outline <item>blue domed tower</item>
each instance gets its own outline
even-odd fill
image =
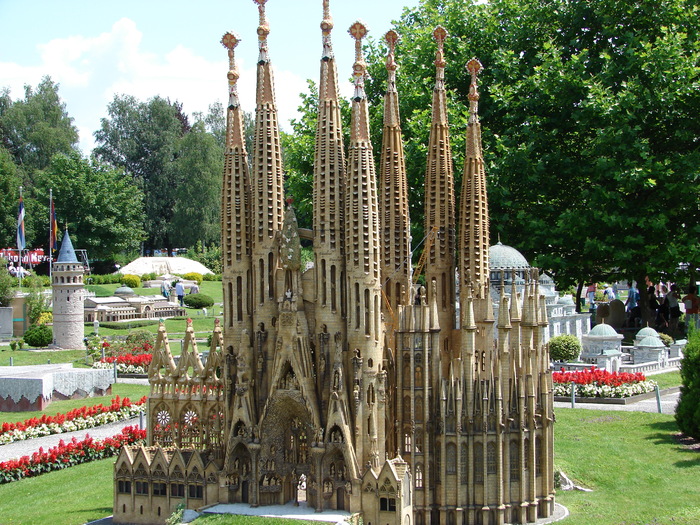
[[[53,324],[54,346],[61,348],[78,349],[83,347],[84,329],[84,279],[84,267],[77,257],[67,230],[66,229],[60,251],[57,259],[52,265],[53,313]]]

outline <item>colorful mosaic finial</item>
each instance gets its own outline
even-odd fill
[[[323,0],[323,19],[320,26],[322,30],[323,38],[323,60],[328,60],[333,57],[333,54],[331,40],[331,32],[334,26],[332,18],[330,14],[329,0]]]
[[[259,43],[259,54],[258,65],[269,61],[267,42],[267,37],[270,33],[270,29],[265,14],[265,5],[268,0],[252,0],[258,5],[259,15],[259,25],[257,31]]]
[[[215,327],[219,327],[221,323],[221,319],[217,317],[217,319],[216,317],[214,321],[215,323]]]
[[[353,65],[353,73],[355,88],[354,96],[353,97],[356,101],[365,98],[364,87],[364,82],[366,75],[366,71],[367,65],[363,58],[362,51],[362,40],[368,31],[366,26],[361,21],[356,21],[348,30],[349,34],[355,39],[355,61]]]
[[[392,29],[385,34],[385,39],[388,46],[388,51],[386,61],[386,68],[388,72],[388,83],[395,83],[397,65],[395,59],[395,47],[399,40],[399,36],[397,32]]]
[[[239,106],[237,87],[237,81],[240,75],[235,62],[234,53],[235,48],[241,41],[239,37],[233,33],[227,31],[222,38],[221,43],[228,50],[229,64],[229,70],[227,76],[229,84],[229,100],[228,107],[233,108]]]
[[[436,57],[434,63],[436,67],[436,85],[440,88],[444,88],[444,70],[446,63],[444,56],[444,43],[449,34],[443,26],[437,26],[432,34],[437,43]]]
[[[469,123],[473,123],[478,121],[478,107],[479,93],[477,87],[477,78],[479,74],[484,68],[477,58],[473,58],[467,62],[466,67],[471,76],[471,82],[468,96],[470,103],[470,110]]]

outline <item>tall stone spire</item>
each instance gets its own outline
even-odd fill
[[[314,311],[316,331],[316,358],[318,390],[322,392],[324,407],[331,393],[328,387],[333,359],[334,340],[344,342],[346,312],[344,300],[345,279],[344,238],[343,228],[346,169],[341,116],[338,97],[337,69],[331,42],[333,23],[330,13],[329,0],[324,0],[321,26],[323,47],[320,65],[318,116],[315,141],[313,206],[314,243],[316,294],[317,303]]]
[[[380,459],[384,457],[385,441],[384,419],[385,409],[385,373],[382,369],[383,339],[381,318],[380,233],[375,167],[370,137],[368,107],[364,87],[366,64],[362,56],[361,41],[368,31],[361,22],[356,22],[348,30],[355,40],[356,59],[353,68],[355,90],[352,104],[351,133],[348,157],[348,182],[346,196],[346,225],[348,320],[348,343],[350,350],[356,354],[355,362],[357,377],[356,425],[359,429],[359,436],[369,437],[357,439],[357,457],[361,466],[369,461],[373,468],[379,467]]]
[[[479,94],[477,88],[477,77],[482,69],[482,64],[474,58],[467,63],[467,68],[471,76],[471,83],[468,96],[470,101],[469,118],[466,134],[466,148],[461,199],[459,253],[462,284],[466,284],[463,276],[470,275],[474,282],[477,298],[488,297],[489,279],[489,221],[487,195],[481,139],[481,130],[478,114],[478,106]]]
[[[384,121],[381,157],[382,205],[382,284],[391,308],[395,312],[399,304],[406,304],[410,293],[411,277],[411,251],[410,220],[408,202],[408,187],[400,121],[398,93],[396,87],[396,72],[397,66],[394,56],[395,47],[400,35],[392,30],[384,35],[388,46],[386,65],[388,74],[387,89],[384,99]]]
[[[254,325],[258,328],[263,318],[268,319],[275,315],[278,297],[285,291],[275,289],[275,270],[278,266],[278,250],[276,244],[276,238],[281,230],[284,218],[283,170],[280,137],[272,71],[268,53],[267,37],[270,31],[265,15],[265,4],[267,0],[254,0],[259,10],[259,25],[257,30],[259,43],[259,56],[257,68],[257,93],[252,168],[252,228],[253,246],[252,250],[253,282]],[[274,327],[269,327],[269,337],[274,341]]]
[[[229,64],[228,79],[229,89],[222,197],[223,228],[222,232],[223,266],[224,310],[225,322],[224,339],[226,348],[240,342],[242,330],[247,329],[250,334],[252,327],[251,316],[251,236],[250,213],[250,177],[244,135],[243,113],[238,99],[237,82],[239,75],[234,56],[234,51],[240,40],[237,36],[231,33],[226,33],[220,42],[228,50]]]
[[[437,299],[439,322],[442,333],[440,350],[444,352],[450,350],[447,345],[455,325],[455,248],[456,224],[453,164],[450,143],[444,76],[446,62],[444,56],[444,43],[449,33],[442,27],[438,25],[433,34],[438,46],[435,59],[436,73],[432,104],[432,116],[425,181],[425,232],[427,236],[436,227],[437,232],[431,245],[425,271],[426,283],[436,282]],[[433,288],[428,286],[429,291]]]

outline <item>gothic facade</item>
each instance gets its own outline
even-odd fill
[[[478,60],[466,63],[472,79],[460,210],[456,210],[444,79],[446,30],[435,29],[436,51],[432,117],[425,181],[425,232],[429,232],[419,269],[412,269],[408,192],[401,134],[394,53],[398,34],[386,33],[388,72],[380,169],[376,173],[364,84],[367,72],[360,45],[367,30],[359,21],[349,28],[356,50],[349,147],[344,147],[328,0],[324,0],[313,192],[313,231],[299,231],[292,206],[283,196],[283,170],[273,77],[267,42],[266,0],[254,0],[260,12],[257,94],[252,160],[249,166],[237,86],[239,75],[233,53],[239,38],[227,32],[222,41],[229,54],[227,132],[222,200],[224,319],[215,329],[206,361],[201,357],[190,325],[179,361],[174,360],[164,328],[160,329],[150,371],[148,445],[124,448],[115,465],[114,522],[161,523],[181,500],[194,509],[218,503],[239,502],[257,506],[302,501],[316,510],[339,509],[361,514],[365,524],[479,524],[526,523],[551,514],[554,505],[552,381],[544,335],[547,320],[536,271],[528,271],[523,293],[502,285],[496,320],[489,292],[489,221],[478,106]],[[303,236],[313,241],[314,265],[302,266],[300,243]],[[414,276],[424,266],[426,286],[416,286]]]

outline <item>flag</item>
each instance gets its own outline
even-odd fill
[[[50,250],[57,250],[58,248],[57,236],[58,230],[54,201],[51,198],[50,211]]]
[[[19,211],[17,225],[17,247],[19,251],[23,250],[26,244],[25,239],[25,227],[24,222],[25,212],[24,208],[23,199],[20,195],[19,207]]]

